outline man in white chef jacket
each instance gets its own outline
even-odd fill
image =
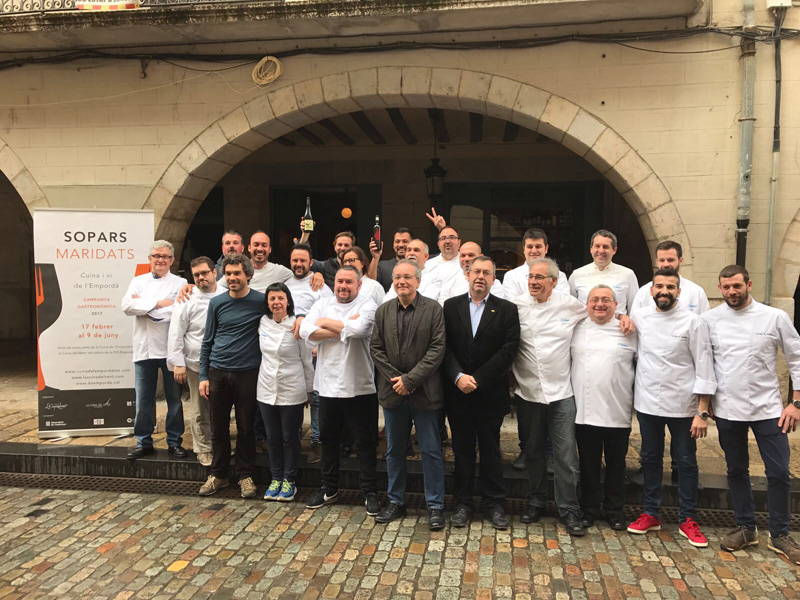
[[[548,485],[545,455],[545,440],[548,432],[553,444],[555,500],[560,517],[570,535],[581,536],[585,534],[577,493],[578,473],[575,433],[576,405],[570,378],[570,346],[574,329],[587,315],[585,305],[570,295],[552,293],[558,281],[559,270],[555,261],[547,258],[536,258],[530,264],[529,295],[515,297],[512,301],[518,308],[521,331],[519,349],[512,368],[516,382],[515,393],[518,410],[518,417],[528,436],[525,450],[529,485],[527,497],[528,506],[521,518],[523,523],[536,522],[544,514],[548,496]]]
[[[530,228],[524,232],[522,243],[523,247],[524,263],[506,273],[502,284],[505,298],[510,300],[520,295],[528,295],[528,277],[530,265],[534,259],[547,257],[549,249],[548,238],[543,230],[536,228]],[[559,270],[558,283],[554,289],[555,293],[569,294],[570,290],[567,276]]]
[[[417,263],[422,272],[422,278],[417,293],[434,300],[438,302],[442,286],[442,282],[441,275],[438,269],[428,269],[427,264],[429,256],[429,249],[427,244],[419,239],[414,239],[408,245],[406,249],[406,258]],[[397,297],[397,294],[393,287],[389,289],[384,297],[383,304]]]
[[[576,407],[576,433],[580,470],[581,504],[584,526],[591,526],[603,511],[610,527],[615,530],[624,530],[626,526],[623,513],[626,459],[631,428],[635,366],[634,361],[637,345],[637,335],[623,335],[615,314],[617,303],[613,289],[602,283],[590,290],[586,308],[589,317],[578,324],[572,336],[571,351],[571,375]],[[605,463],[605,485],[600,484],[603,458]]]
[[[188,383],[192,413],[190,423],[193,450],[202,466],[210,466],[212,461],[210,410],[209,401],[199,394],[199,369],[200,349],[205,329],[209,300],[226,291],[217,284],[217,276],[214,262],[209,258],[204,256],[193,259],[189,265],[196,286],[191,297],[187,302],[176,304],[169,328],[167,366],[173,371],[174,380],[180,384]]]
[[[299,327],[303,319],[309,312],[314,303],[321,299],[334,298],[333,293],[329,287],[324,285],[315,290],[312,286],[313,275],[310,270],[313,264],[312,249],[307,243],[296,244],[290,255],[290,265],[293,276],[284,283],[292,294],[296,318],[295,336],[299,336]],[[311,392],[310,405],[310,430],[311,452],[306,459],[309,464],[319,463],[321,459],[319,424],[319,394],[316,390]]]
[[[167,352],[169,324],[178,292],[186,284],[186,280],[171,273],[170,268],[174,261],[174,249],[171,243],[165,240],[156,240],[151,246],[149,253],[150,272],[134,278],[122,300],[122,308],[125,314],[134,317],[133,345],[133,358],[135,370],[136,410],[134,422],[134,434],[137,440],[137,446],[129,451],[128,458],[134,460],[154,452],[152,436],[156,420],[156,409],[155,396],[159,370],[162,375],[167,404],[166,431],[170,455],[184,459],[189,453],[181,446],[184,429],[183,413],[180,395],[180,387],[167,367]]]
[[[593,262],[577,269],[569,276],[570,293],[584,303],[588,298],[588,292],[596,285],[602,283],[607,285],[615,291],[618,303],[617,314],[631,314],[630,308],[639,287],[635,273],[630,269],[613,262],[613,257],[617,251],[617,236],[608,230],[600,229],[592,235],[590,245],[590,252]]]
[[[707,325],[693,312],[676,308],[680,290],[680,277],[673,270],[659,269],[654,275],[651,293],[657,308],[656,312],[640,311],[634,313],[633,319],[639,334],[638,359],[635,380],[635,406],[642,440],[641,459],[644,478],[643,495],[643,511],[639,518],[628,526],[629,533],[640,534],[662,529],[659,518],[662,488],[665,428],[669,428],[678,465],[679,531],[695,547],[706,547],[708,543],[696,520],[698,473],[696,454],[696,439],[706,436],[710,397],[717,389]]]
[[[314,509],[338,501],[340,448],[343,435],[348,428],[356,439],[360,485],[364,498],[367,515],[376,516],[381,508],[377,496],[377,451],[378,404],[374,376],[374,368],[369,347],[377,305],[369,296],[360,297],[361,273],[355,267],[343,266],[336,273],[333,286],[335,297],[316,302],[300,326],[300,336],[318,348],[314,387],[320,394],[320,433],[322,449],[322,487],[315,492],[306,504],[307,508]]]
[[[800,548],[789,534],[791,512],[788,432],[794,432],[800,417],[800,337],[784,311],[757,302],[750,294],[752,286],[747,269],[733,264],[724,268],[719,275],[719,287],[725,303],[703,314],[702,318],[709,327],[718,385],[713,404],[719,438],[727,463],[727,476],[737,527],[721,540],[721,549],[733,552],[758,543],[754,504],[749,473],[748,430],[752,429],[765,467],[768,484],[769,534],[767,547],[800,565]],[[781,348],[795,387],[791,402],[784,409],[776,373],[777,351]]]

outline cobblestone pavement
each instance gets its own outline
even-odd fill
[[[430,533],[421,512],[384,527],[365,515],[363,506],[334,505],[315,511],[305,510],[302,502],[281,504],[235,498],[231,492],[217,498],[4,487],[0,489],[0,537],[4,559],[0,563],[0,598],[187,599],[213,598],[304,599],[329,598],[453,599],[458,598],[652,598],[795,598],[800,592],[798,569],[767,549],[763,533],[760,547],[733,555],[718,550],[719,529],[705,528],[712,547],[694,549],[668,524],[662,532],[641,537],[593,526],[585,538],[571,539],[553,518],[526,527],[515,517],[508,532],[498,532],[477,520],[467,529]]]

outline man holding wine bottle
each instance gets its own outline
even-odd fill
[[[392,259],[380,260],[383,252],[383,244],[378,245],[373,238],[370,242],[369,250],[372,256],[372,260],[368,268],[367,276],[371,278],[377,280],[384,288],[387,292],[392,286],[392,275],[393,269],[399,260],[406,258],[406,253],[408,245],[414,237],[411,230],[406,227],[400,227],[395,230],[393,238],[392,245],[395,256]]]

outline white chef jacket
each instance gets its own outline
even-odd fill
[[[530,272],[530,267],[524,262],[523,264],[507,272],[504,277],[502,284],[505,298],[515,298],[520,295],[529,293],[528,282],[528,275]],[[562,271],[559,271],[558,281],[552,293],[557,293],[570,294],[570,289],[567,277]]]
[[[420,284],[417,291],[419,294],[438,302],[442,286],[442,281],[438,270],[429,271],[426,263],[426,268],[422,270]],[[392,299],[398,297],[393,285],[386,292],[383,301],[384,303]]]
[[[271,317],[264,315],[259,324],[259,345],[262,355],[257,384],[256,399],[260,402],[271,405],[282,406],[304,404],[307,400],[307,396],[313,389],[314,373],[310,349],[304,341],[296,339],[291,329],[297,317],[287,316],[279,324]]]
[[[443,306],[446,300],[453,297],[465,294],[469,291],[469,283],[466,275],[462,273],[461,277],[455,277],[448,280],[441,289],[439,297],[439,303]],[[491,295],[500,298],[505,298],[503,287],[496,278],[490,290]]]
[[[287,287],[290,291],[294,304],[294,311],[297,316],[305,316],[310,310],[312,306],[317,300],[327,298],[333,297],[333,293],[329,287],[324,285],[317,291],[312,290],[310,283],[314,273],[309,273],[303,279],[298,279],[293,276],[284,282]]]
[[[209,302],[213,297],[226,292],[218,285],[214,292],[204,293],[196,285],[188,301],[176,304],[172,316],[169,327],[167,363],[168,369],[173,371],[176,366],[185,367],[195,372],[199,372],[199,362],[201,345],[204,335]]]
[[[607,323],[600,325],[588,318],[577,325],[573,334],[571,348],[571,377],[577,410],[575,423],[602,427],[625,428],[631,427],[635,370],[634,362],[637,346],[637,334],[623,335],[618,319],[613,318]]]
[[[717,388],[708,328],[700,317],[689,311],[674,308],[666,312],[637,312],[632,316],[638,332],[638,358],[635,380],[635,410],[651,415],[667,417],[691,417],[696,415],[698,407],[697,394],[714,394]]]
[[[686,309],[698,315],[708,311],[710,307],[705,291],[702,287],[691,281],[679,275],[681,291],[676,308]],[[657,311],[657,307],[651,294],[652,280],[640,288],[637,293],[631,306],[631,313],[641,310],[647,310],[651,312]]]
[[[132,345],[134,362],[151,359],[167,358],[169,322],[173,314],[174,304],[164,308],[155,309],[157,301],[168,299],[174,301],[182,287],[187,284],[186,280],[169,272],[163,277],[157,278],[151,273],[140,275],[133,279],[122,300],[122,309],[126,315],[135,317],[134,322]],[[135,294],[139,298],[132,298]]]
[[[293,278],[292,271],[281,265],[269,262],[261,269],[256,269],[249,283],[249,288],[260,292],[265,293],[268,286],[274,283],[286,283],[289,279]],[[226,290],[228,289],[224,274],[222,278],[218,283]]]
[[[703,314],[702,319],[709,327],[718,387],[713,403],[714,414],[722,418],[737,421],[752,421],[779,418],[782,412],[783,404],[776,373],[776,362],[778,347],[783,351],[791,377],[797,386],[800,381],[800,337],[786,313],[780,310],[760,303],[751,298],[751,304],[738,312],[723,304]]]
[[[574,270],[569,279],[570,293],[585,304],[589,293],[597,284],[604,284],[612,288],[616,294],[618,305],[616,314],[626,314],[639,288],[638,282],[635,274],[631,269],[611,262],[606,269],[601,272],[593,262]]]
[[[347,398],[375,393],[374,368],[369,348],[375,314],[377,307],[371,298],[359,294],[351,303],[341,303],[335,298],[324,299],[315,303],[301,325],[300,334],[310,346],[318,346],[317,362],[313,388],[323,397]],[[321,317],[339,320],[345,323],[339,340],[333,339],[315,342],[309,339],[310,335],[319,328],[314,324]],[[357,319],[351,320],[351,316],[360,315]]]
[[[524,294],[512,299],[519,312],[520,330],[520,346],[512,368],[516,383],[515,393],[526,401],[547,404],[571,397],[573,393],[570,377],[570,346],[575,327],[587,317],[586,306],[568,294],[552,294],[546,302],[539,303],[529,294]]]
[[[361,279],[361,288],[358,295],[369,296],[378,306],[383,302],[386,292],[381,284],[375,280],[364,276]]]

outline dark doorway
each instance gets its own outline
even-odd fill
[[[224,196],[222,188],[214,188],[209,194],[198,210],[187,232],[178,271],[183,274],[189,274],[188,280],[192,281],[189,266],[192,259],[201,256],[206,256],[216,261],[221,254],[221,238],[224,231]]]

